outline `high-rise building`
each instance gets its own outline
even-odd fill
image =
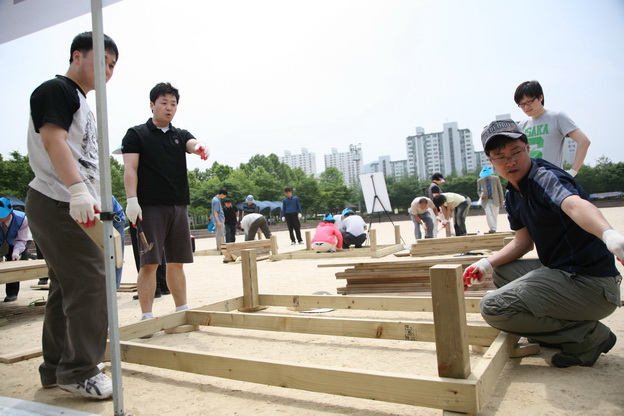
[[[383,172],[385,177],[394,177],[399,180],[404,177],[408,175],[408,165],[407,160],[391,161],[389,156],[380,156],[378,161],[373,162],[364,166],[364,173],[368,173]]]
[[[301,148],[302,153],[300,154],[292,155],[289,150],[284,151],[284,157],[279,157],[280,161],[286,164],[292,168],[299,168],[303,170],[307,175],[316,175],[316,162],[315,153],[309,153],[307,148]]]
[[[469,129],[459,129],[456,121],[443,124],[443,131],[425,134],[423,127],[416,127],[416,135],[406,137],[408,174],[416,175],[422,180],[430,178],[433,173],[440,172],[444,175],[462,175],[474,171],[477,167],[471,133]]]
[[[329,167],[336,167],[343,175],[343,179],[346,186],[358,186],[359,176],[363,172],[362,151],[361,144],[350,144],[348,152],[341,152],[340,154],[336,148],[332,148],[332,153],[324,155],[325,163],[325,170]]]

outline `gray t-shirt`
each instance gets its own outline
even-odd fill
[[[563,147],[566,136],[571,132],[579,128],[565,113],[550,110],[546,110],[543,114],[535,119],[531,118],[521,121],[519,124],[527,136],[530,147],[530,156],[533,158],[542,158],[554,164],[559,167],[562,167],[563,157]]]

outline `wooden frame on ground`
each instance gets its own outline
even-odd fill
[[[532,343],[530,348],[515,348],[518,338],[498,331],[486,325],[467,325],[466,312],[478,312],[479,298],[464,298],[461,265],[438,265],[431,268],[432,298],[400,297],[367,297],[259,294],[255,252],[249,250],[242,253],[244,295],[195,309],[143,321],[120,328],[121,352],[122,361],[144,365],[255,383],[440,409],[453,412],[476,413],[481,409],[498,376],[510,356],[518,356],[539,351],[539,346]],[[189,351],[183,348],[172,348],[132,342],[132,339],[177,327],[196,328],[200,325],[206,325],[232,328],[382,339],[428,342],[436,342],[438,377],[290,363],[228,355],[215,355]],[[256,311],[267,306],[306,308],[329,308],[394,311],[434,312],[434,323],[302,316],[244,313],[238,311]],[[483,357],[471,371],[467,345],[489,346]]]
[[[395,239],[394,244],[386,245],[379,245],[377,242],[376,229],[371,229],[369,233],[369,246],[358,248],[352,248],[340,250],[332,253],[318,253],[313,250],[311,246],[312,231],[305,231],[306,249],[279,254],[271,254],[270,260],[273,261],[288,259],[323,259],[347,257],[363,257],[380,258],[395,253],[404,249],[404,247],[401,243],[400,226],[394,225]]]

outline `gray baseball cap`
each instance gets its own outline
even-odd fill
[[[526,138],[524,132],[516,122],[510,119],[495,120],[485,127],[481,135],[482,144],[484,149],[485,150],[489,141],[494,137],[499,136],[506,136],[514,139],[518,139],[524,136]]]

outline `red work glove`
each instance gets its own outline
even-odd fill
[[[493,268],[491,263],[486,259],[484,258],[466,268],[463,275],[464,283],[464,290],[476,284],[481,284],[487,275],[492,272]]]

